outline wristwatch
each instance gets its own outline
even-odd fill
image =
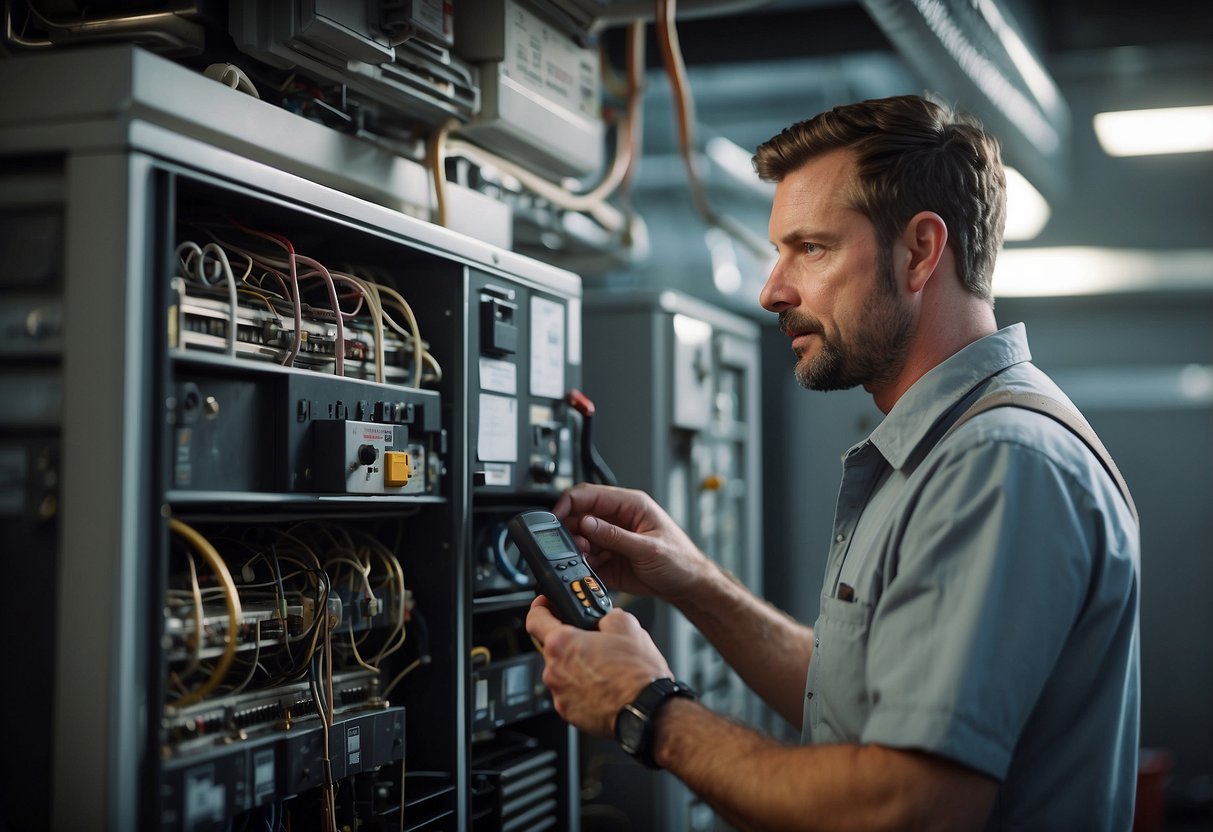
[[[660,709],[672,698],[679,697],[697,699],[697,694],[689,685],[671,678],[658,678],[643,689],[633,702],[623,707],[617,714],[615,726],[615,737],[624,751],[650,769],[659,769],[653,755],[654,721]]]

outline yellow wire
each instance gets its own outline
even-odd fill
[[[411,307],[401,294],[393,288],[385,285],[377,284],[381,292],[387,294],[390,299],[394,300],[405,315],[408,323],[413,344],[415,374],[413,381],[415,386],[420,386],[421,369],[423,348],[419,326]]]
[[[413,661],[403,669],[397,675],[383,690],[382,696],[385,700],[390,693],[403,678],[418,668],[423,662],[423,657],[419,657]]]
[[[445,166],[447,138],[450,132],[460,126],[460,122],[453,118],[447,120],[431,135],[427,144],[427,158],[432,176],[435,196],[435,223],[444,227],[448,225],[448,206],[447,202]]]
[[[241,606],[235,583],[224,561],[212,544],[196,530],[175,518],[169,518],[170,531],[185,539],[206,561],[223,586],[228,614],[228,628],[224,651],[211,674],[205,683],[171,704],[179,708],[199,701],[217,687],[224,677],[231,665],[237,650],[237,642],[241,616]]]

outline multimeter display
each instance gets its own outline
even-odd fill
[[[532,534],[542,553],[550,559],[559,559],[576,553],[576,550],[571,550],[558,528],[549,529],[532,530]]]
[[[585,561],[568,531],[555,515],[548,511],[534,510],[519,513],[507,525],[508,534],[530,567],[542,593],[550,600],[559,617],[567,623],[587,629],[596,629],[598,621],[613,608],[609,594]]]

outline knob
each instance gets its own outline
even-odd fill
[[[547,483],[552,481],[557,471],[557,463],[553,460],[548,459],[534,461],[531,466],[531,470],[532,476],[536,482]]]
[[[374,445],[368,444],[363,444],[358,449],[357,454],[357,458],[360,464],[367,466],[372,465],[378,458],[378,450]]]

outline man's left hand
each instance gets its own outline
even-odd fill
[[[598,631],[587,631],[562,623],[555,615],[546,598],[540,595],[532,604],[526,623],[527,630],[541,646],[545,661],[543,680],[552,693],[556,710],[565,720],[590,733],[606,737],[613,736],[615,716],[621,708],[631,702],[652,679],[672,676],[668,664],[648,634],[632,614],[616,608],[600,620]]]

